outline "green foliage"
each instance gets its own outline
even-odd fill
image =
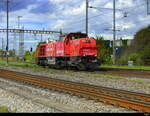
[[[140,56],[138,53],[133,53],[129,55],[128,60],[136,62],[137,60]]]
[[[36,58],[36,52],[34,51],[31,55],[31,61],[34,62],[35,62]]]
[[[103,43],[104,42],[104,38],[101,36],[96,36],[96,44],[98,45]]]
[[[111,64],[112,63],[111,56],[112,52],[111,48],[101,48],[100,52],[100,56],[102,57],[100,57],[104,63]]]
[[[126,56],[124,56],[122,57],[117,59],[116,62],[117,65],[127,65],[128,60],[127,60]]]
[[[99,57],[102,61],[102,63],[104,63],[111,64],[112,62],[111,56],[112,52],[112,48],[110,46],[109,48],[110,41],[108,40],[109,41],[103,40],[105,39],[101,36],[96,36],[96,41],[98,48],[99,46],[98,53],[98,59]]]
[[[142,60],[144,65],[150,65],[150,48],[144,48],[142,52],[141,50],[141,58]]]
[[[9,50],[9,57],[14,57],[16,54],[15,50]],[[0,50],[0,56],[6,56],[6,51],[5,51],[1,49]]]
[[[135,61],[133,62],[137,65],[150,65],[150,32],[149,34],[150,30],[150,24],[149,26],[138,31],[135,35],[133,40],[131,44],[131,46],[127,47],[126,48],[122,56],[119,60],[120,60],[120,61],[122,65],[125,60],[126,64],[128,60],[130,60]]]
[[[9,55],[10,57],[14,57],[16,55],[15,50],[9,50]]]
[[[5,106],[0,106],[0,113],[16,113],[17,111],[16,107],[14,110],[9,111],[9,108]]]
[[[0,113],[9,113],[9,112],[8,108],[4,106],[0,106]]]
[[[30,51],[26,51],[25,54],[25,58],[27,62],[30,62],[31,58],[31,56]]]
[[[25,58],[26,62],[35,62],[36,54],[34,50],[34,52],[26,51],[25,54]]]
[[[127,46],[127,40],[122,40],[122,42],[123,46]]]
[[[117,68],[121,69],[119,68],[124,69],[135,69],[146,70],[150,70],[150,66],[136,66],[130,67],[127,65],[108,65],[104,64],[106,65],[101,65],[101,68]]]
[[[6,57],[6,51],[5,51],[1,49],[0,52],[0,56],[2,57]]]
[[[0,50],[0,56],[4,55],[5,52],[1,49]]]

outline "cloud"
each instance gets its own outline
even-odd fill
[[[54,3],[48,0],[39,0],[36,4],[37,6],[29,11],[32,13],[38,14],[41,13],[51,13],[55,12],[56,6],[53,4]]]
[[[25,1],[19,0],[11,0],[9,3],[9,7],[11,12],[18,11],[18,10],[27,9],[28,6],[31,5],[36,4],[36,0],[23,0]]]

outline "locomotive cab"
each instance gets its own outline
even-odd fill
[[[65,49],[65,54],[68,56],[70,56],[70,64],[73,65],[77,66],[79,70],[86,69],[84,68],[88,69],[87,68],[93,69],[97,66],[95,65],[100,65],[100,63],[98,59],[97,58],[97,53],[96,40],[94,38],[90,38],[86,35],[88,34],[82,33],[71,33],[69,34],[64,37]]]
[[[86,35],[88,34],[82,33],[71,33],[69,34],[64,37],[64,41],[66,46],[66,50],[69,51],[69,55],[72,56],[97,56],[96,40],[92,38],[90,38]]]
[[[62,36],[60,40],[65,42],[67,44],[72,40],[76,39],[87,38],[88,38],[87,34],[86,34],[79,32],[77,33],[70,33],[66,35]]]
[[[83,38],[88,38],[87,34],[81,33],[72,33],[68,34],[65,38],[66,39],[70,39],[70,40]]]

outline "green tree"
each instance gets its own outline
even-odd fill
[[[98,48],[99,46],[98,53],[98,58],[102,60],[102,63],[107,63],[108,64],[112,63],[111,55],[112,53],[112,48],[109,46],[110,42],[109,40],[103,40],[105,39],[101,36],[96,36],[96,41]]]
[[[0,56],[2,56],[4,52],[1,48],[0,51]]]
[[[31,58],[31,56],[30,51],[26,51],[25,54],[25,58],[26,62],[30,62]]]
[[[16,55],[15,50],[9,50],[9,55],[10,57],[14,57]]]
[[[144,65],[150,65],[150,48],[146,47],[141,51],[141,58],[142,60]]]
[[[34,51],[31,55],[32,62],[35,62],[36,58],[36,52]]]
[[[150,65],[150,32],[149,34],[150,30],[150,25],[146,27],[142,29],[141,29],[136,33],[132,42],[130,46],[128,47],[126,47],[125,52],[124,51],[122,58],[120,59],[124,58],[125,59],[126,57],[126,63],[128,59],[129,60],[132,60],[136,63],[134,64],[143,65]]]

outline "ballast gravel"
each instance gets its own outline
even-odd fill
[[[0,67],[0,68],[7,69],[14,71],[21,72],[29,74],[37,75],[60,79],[67,80],[75,82],[85,83],[94,85],[108,87],[113,88],[126,90],[130,91],[143,93],[150,94],[150,88],[148,85],[150,81],[150,79],[146,79],[140,78],[146,82],[142,83],[144,82],[139,83],[139,78],[133,77],[132,78],[126,77],[119,79],[120,78],[113,79],[115,78],[108,78],[100,76],[91,76],[91,73],[89,72],[77,72],[63,71],[65,70],[61,71],[66,73],[48,72],[48,69],[43,70],[41,71],[34,69],[30,68],[26,68],[10,66],[11,67]],[[99,102],[98,103],[81,98],[75,97],[77,96],[72,96],[67,94],[55,92],[48,90],[42,90],[39,88],[38,87],[35,92],[35,89],[35,88],[25,86],[32,91],[31,93],[37,94],[45,96],[48,96],[49,99],[54,102],[59,103],[60,107],[62,105],[64,108],[65,110],[65,106],[66,104],[66,109],[70,106],[73,108],[68,110],[68,111],[73,112],[72,109],[77,109],[74,111],[79,112],[82,110],[84,112],[118,112],[135,112],[135,111],[123,108],[117,107],[118,106],[107,105],[103,103]],[[39,110],[42,112],[55,112],[54,107],[54,109],[50,109],[48,110],[46,106],[46,110]],[[40,106],[37,109],[33,107],[31,108],[34,108],[33,112],[38,112],[37,110]],[[28,110],[25,110],[26,108],[24,110],[24,112],[32,112]],[[22,112],[23,110],[18,110],[18,112]],[[60,110],[56,110],[56,112],[61,112],[60,111]],[[30,105],[32,103],[31,101]],[[64,109],[63,112],[65,112]],[[1,97],[1,93],[0,95]],[[0,103],[1,106],[1,102]]]
[[[52,91],[47,89],[43,89],[27,85],[26,85],[16,82],[9,80],[5,80],[7,79],[0,78],[0,106],[6,106],[8,107],[10,112],[14,112],[19,113],[23,112],[38,113],[45,112],[50,113],[54,113],[73,112],[100,112],[98,113],[105,112],[109,113],[114,112],[136,112],[128,109],[117,107],[111,105],[107,105],[99,102],[97,103],[92,100],[87,100],[83,98],[79,98],[75,96],[72,96],[68,94],[60,93]],[[46,103],[42,102],[47,99]]]
[[[2,89],[0,89],[0,106],[7,106],[10,112],[16,113],[27,112],[33,113],[36,112],[40,113],[41,111],[41,113],[44,112],[58,112],[56,111],[55,110],[44,106],[39,104],[31,103],[33,102],[29,100],[14,94],[10,92],[6,91]]]

